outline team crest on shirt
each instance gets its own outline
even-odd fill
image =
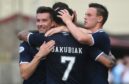
[[[20,46],[19,49],[19,53],[23,52],[24,51],[24,47],[22,46]]]

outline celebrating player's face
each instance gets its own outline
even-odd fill
[[[40,33],[44,33],[50,29],[52,24],[52,20],[49,13],[38,13],[36,16],[36,23],[38,30]]]
[[[92,8],[88,8],[85,15],[84,21],[84,25],[87,29],[94,28],[96,26],[97,22],[97,10],[96,9],[91,7]]]

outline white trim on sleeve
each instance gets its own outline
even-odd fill
[[[89,46],[93,46],[95,43],[93,36],[91,34],[92,44]]]
[[[22,62],[21,60],[20,64],[25,64],[30,62]]]
[[[32,33],[30,32],[27,36],[27,40],[28,44],[30,44],[29,39],[30,35],[34,33]]]
[[[101,52],[95,59],[95,61],[103,54],[105,53],[103,52]]]

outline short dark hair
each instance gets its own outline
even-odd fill
[[[58,8],[58,7],[69,8],[69,6],[65,3],[61,2],[57,2],[53,5],[52,9],[53,7],[54,10]]]
[[[36,14],[41,13],[49,13],[52,20],[53,20],[54,14],[55,14],[52,8],[44,6],[40,6],[40,8],[39,6],[36,12]]]
[[[68,10],[68,11],[70,14],[71,16],[73,14],[73,10],[69,8],[69,6],[65,3],[61,2],[57,2],[52,6],[54,7],[52,7],[55,12],[55,15],[54,20],[57,24],[61,24],[65,25],[65,24],[62,20],[62,19],[58,17],[56,16],[60,14],[58,13],[59,11],[64,9]]]
[[[108,11],[106,7],[100,4],[96,3],[90,3],[89,6],[90,7],[96,8],[97,12],[98,17],[99,16],[102,16],[103,18],[102,25],[107,21],[108,15]]]

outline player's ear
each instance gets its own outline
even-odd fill
[[[103,18],[102,16],[98,16],[97,18],[97,22],[100,23],[102,22]]]

